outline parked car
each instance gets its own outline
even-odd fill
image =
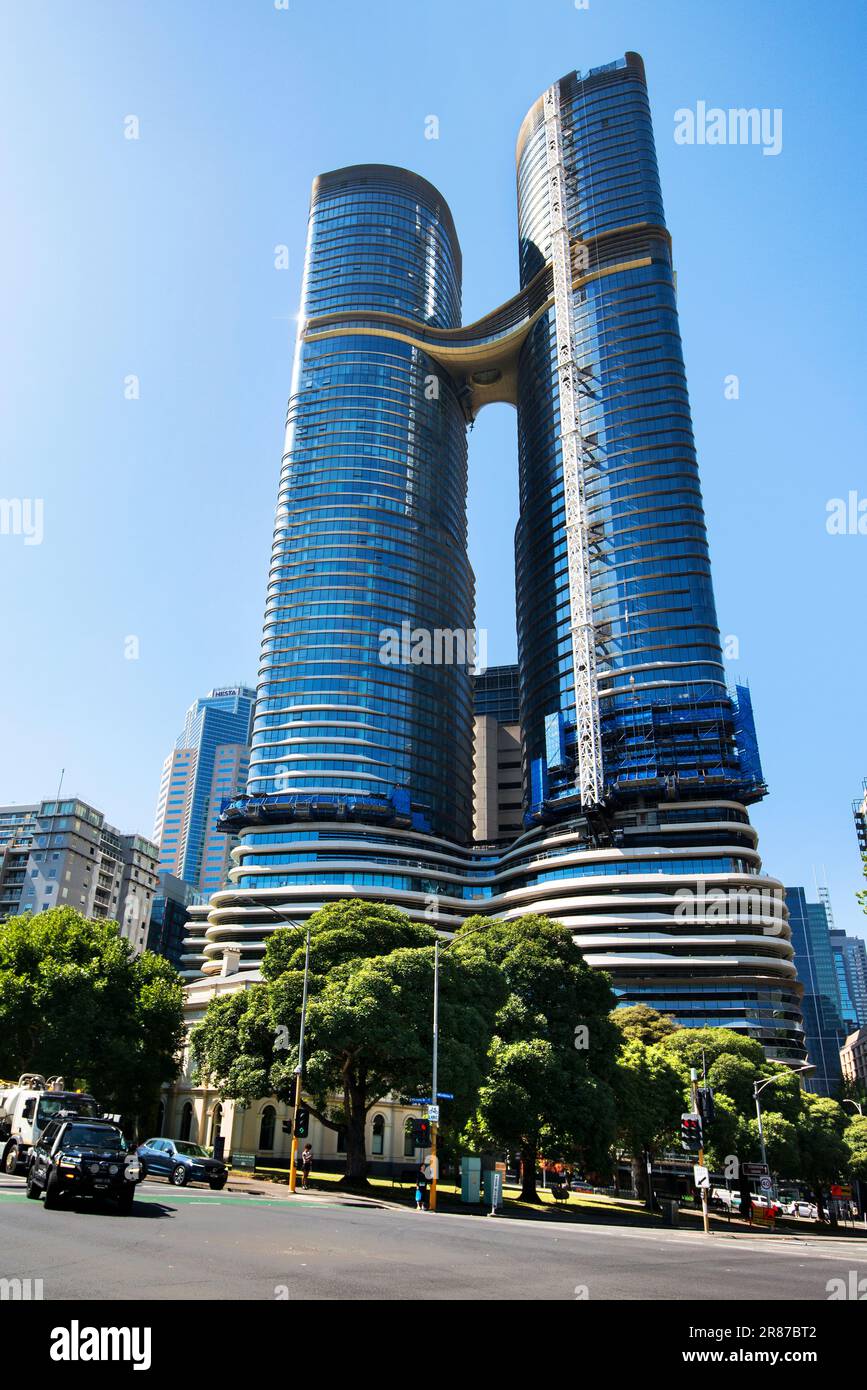
[[[753,1194],[752,1199],[752,1206],[763,1210],[772,1211],[779,1215],[784,1213],[784,1209],[783,1204],[776,1199],[767,1197],[761,1194]]]
[[[31,1151],[26,1183],[27,1198],[37,1199],[44,1193],[44,1208],[50,1209],[73,1197],[112,1198],[122,1212],[129,1213],[132,1208],[136,1185],[143,1173],[137,1157],[130,1153],[121,1129],[112,1122],[61,1114],[45,1127]]]
[[[225,1186],[229,1171],[226,1164],[213,1158],[204,1147],[187,1141],[152,1137],[138,1147],[138,1156],[145,1174],[166,1176],[174,1185],[182,1187],[191,1182],[207,1182],[212,1190],[220,1190]]]
[[[790,1216],[796,1216],[807,1219],[817,1219],[818,1214],[816,1204],[806,1199],[794,1199],[784,1203],[784,1213]]]
[[[712,1189],[710,1195],[710,1203],[720,1209],[737,1211],[740,1206],[740,1193],[734,1189],[716,1187]]]

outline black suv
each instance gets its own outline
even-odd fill
[[[141,1165],[135,1155],[130,1154],[123,1133],[117,1125],[112,1122],[61,1114],[48,1124],[32,1149],[27,1176],[27,1196],[35,1200],[44,1191],[44,1207],[49,1209],[58,1205],[67,1196],[109,1197],[115,1200],[120,1211],[127,1213],[132,1209],[136,1184],[142,1177]]]

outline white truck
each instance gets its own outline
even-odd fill
[[[62,1110],[93,1118],[99,1115],[97,1103],[92,1095],[83,1092],[65,1090],[62,1076],[47,1079],[38,1073],[25,1073],[14,1083],[0,1081],[0,1169],[10,1174],[26,1170],[29,1151],[50,1119]]]

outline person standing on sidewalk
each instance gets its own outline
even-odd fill
[[[419,1168],[415,1193],[416,1209],[420,1211],[425,1211],[424,1200],[428,1184],[428,1176],[425,1164],[423,1162]]]
[[[308,1190],[309,1180],[313,1159],[313,1153],[312,1144],[308,1142],[303,1149],[301,1157],[302,1175],[302,1190]]]

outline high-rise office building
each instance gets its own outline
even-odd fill
[[[690,1023],[726,1024],[754,1035],[776,1058],[801,1059],[804,1034],[781,883],[763,875],[747,807],[765,794],[749,692],[726,688],[679,331],[670,238],[664,219],[642,59],[626,58],[560,79],[534,104],[519,131],[517,154],[520,291],[481,320],[460,326],[461,255],[453,219],[439,191],[408,170],[367,164],[324,174],[313,183],[298,344],[288,413],[248,789],[222,818],[239,843],[230,885],[193,919],[186,964],[215,974],[227,947],[240,952],[242,969],[255,967],[282,911],[301,918],[326,902],[352,895],[398,903],[412,914],[453,929],[471,912],[510,917],[532,910],[549,913],[571,931],[590,963],[610,971],[622,1002],[646,1002]],[[472,674],[466,635],[473,622],[473,581],[465,549],[466,426],[494,400],[517,407],[520,502],[515,558],[524,830],[513,843],[472,848]]]
[[[185,882],[166,872],[159,872],[158,885],[153,901],[147,937],[147,949],[168,959],[176,968],[180,969],[189,918],[189,909],[192,904],[203,901],[203,895]]]
[[[804,989],[802,1004],[807,1054],[816,1071],[803,1082],[807,1089],[823,1095],[834,1095],[839,1089],[841,1075],[839,1054],[849,1030],[845,1024],[831,934],[832,930],[828,901],[811,902],[807,900],[805,889],[801,887],[787,887],[786,896],[796,968]]]
[[[517,664],[489,668],[474,678],[474,740],[473,835],[476,844],[493,844],[514,840],[523,829],[522,750],[519,710],[519,683]]]
[[[842,929],[831,928],[830,937],[840,992],[844,1024],[850,1025],[850,1032],[859,1027],[867,1027],[867,944],[862,937],[849,935]]]
[[[27,912],[37,913],[56,907],[71,906],[86,917],[117,920],[122,934],[138,952],[145,948],[153,900],[158,884],[156,846],[140,834],[123,834],[105,821],[103,813],[77,798],[20,806],[0,806],[0,920]]]
[[[867,778],[862,785],[862,796],[852,802],[853,814],[859,850],[863,858],[867,858]]]
[[[861,1027],[847,1036],[840,1052],[840,1060],[842,1076],[845,1082],[863,1092],[867,1087],[867,1028]]]
[[[251,724],[256,692],[242,685],[214,689],[206,696],[196,700],[188,709],[183,728],[163,765],[153,835],[160,848],[159,871],[182,880],[206,895],[225,885],[235,840],[217,828],[223,803],[246,789],[249,764]]]

